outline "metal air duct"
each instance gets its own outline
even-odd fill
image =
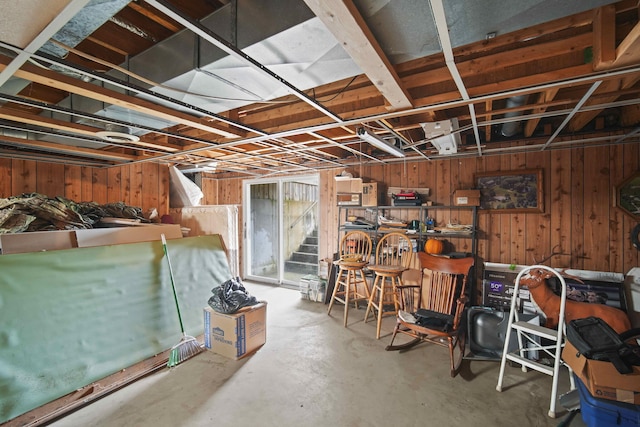
[[[520,128],[520,121],[510,121],[503,124],[501,130],[502,136],[509,137],[513,136],[517,134]],[[520,107],[526,103],[528,95],[521,95],[519,96],[515,96],[507,99],[506,104],[506,108],[508,109]],[[517,117],[522,115],[523,111],[505,112],[504,118],[510,118]]]

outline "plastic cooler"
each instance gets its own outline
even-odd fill
[[[578,377],[574,375],[580,398],[580,409],[583,421],[589,427],[613,426],[632,427],[640,426],[640,405],[619,402],[612,400],[602,399],[594,397]]]

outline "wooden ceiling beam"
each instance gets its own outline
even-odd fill
[[[616,56],[615,60],[611,66],[613,68],[617,68],[636,64],[640,63],[640,23],[637,23],[616,49]]]
[[[614,93],[613,95],[606,97],[600,97],[597,101],[593,100],[587,101],[584,106],[594,105],[595,103],[602,104],[613,102],[619,98],[619,94],[615,92],[628,89],[635,85],[640,79],[640,75],[634,75],[618,80],[607,80],[602,83],[596,92],[597,93]],[[578,132],[599,114],[603,110],[594,110],[577,113],[568,125],[568,129],[572,132]]]
[[[490,121],[492,118],[493,102],[492,100],[489,100],[485,101],[485,109],[486,113],[485,117],[485,121]],[[490,126],[485,126],[485,141],[487,142],[491,141],[491,135],[492,127]]]
[[[138,13],[153,21],[167,29],[175,33],[182,29],[182,27],[178,25],[174,21],[167,19],[163,16],[161,16],[152,10],[142,4],[134,2],[130,2],[127,6],[129,7]]]
[[[0,146],[4,142],[12,146],[16,146],[26,148],[77,156],[105,159],[116,161],[135,161],[140,159],[141,157],[133,155],[93,149],[88,148],[47,142],[30,139],[17,138],[9,136],[0,135]]]
[[[13,74],[17,77],[31,81],[102,102],[145,114],[162,119],[180,123],[203,130],[227,138],[237,138],[237,132],[229,127],[215,127],[209,124],[215,118],[209,117],[199,118],[143,99],[130,96],[99,86],[29,64],[25,65]],[[10,61],[8,57],[0,56],[0,71],[5,69]]]
[[[307,5],[336,38],[354,61],[359,66],[388,102],[390,111],[411,108],[413,104],[411,97],[404,87],[393,66],[390,62],[354,4],[351,0],[304,0]]]
[[[558,93],[559,89],[560,88],[556,87],[544,91],[539,93],[536,102],[533,104],[537,106],[532,109],[532,114],[537,114],[545,112],[548,108],[545,106],[541,106],[541,104],[546,104],[552,101]],[[527,138],[532,136],[535,129],[540,121],[540,118],[528,119],[524,128],[524,134]]]
[[[597,71],[610,68],[616,58],[616,45],[615,47],[616,27],[615,18],[616,10],[615,5],[607,5],[596,9],[594,14],[593,31],[593,68]]]
[[[6,108],[0,108],[0,119],[3,119],[36,126],[54,129],[61,131],[68,132],[94,138],[99,138],[95,133],[104,129],[94,127],[46,117],[39,115],[29,114],[22,111]],[[180,149],[178,147],[159,145],[141,140],[136,142],[131,142],[131,144],[141,147],[169,152],[176,152]]]

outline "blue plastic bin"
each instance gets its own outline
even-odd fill
[[[589,427],[620,426],[627,427],[636,427],[640,426],[640,405],[636,405],[604,399],[597,398],[591,395],[588,389],[576,375],[575,377],[577,387],[579,391],[580,401],[580,408],[583,421]]]

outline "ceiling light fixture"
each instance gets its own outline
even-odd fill
[[[365,141],[377,148],[382,150],[396,157],[405,157],[405,153],[398,148],[388,143],[383,139],[376,135],[368,132],[363,128],[358,128],[357,133],[360,138]]]
[[[137,142],[140,140],[137,136],[130,134],[120,132],[110,131],[100,131],[95,134],[102,139],[109,142],[120,143],[126,143]]]
[[[96,132],[97,136],[102,139],[109,142],[120,143],[132,143],[137,142],[141,139],[137,136],[132,134],[130,129],[126,126],[109,123],[105,125],[105,130]]]
[[[444,120],[439,122],[421,123],[421,125],[425,133],[425,138],[429,140],[433,146],[437,149],[440,155],[449,155],[457,153],[458,149],[461,144],[461,140],[460,135],[457,131],[459,128],[457,117],[449,120]]]

